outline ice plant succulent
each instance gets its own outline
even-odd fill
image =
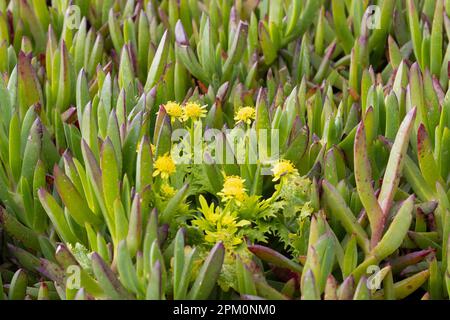
[[[286,299],[402,299],[410,296],[425,299],[449,299],[450,293],[450,90],[449,85],[450,39],[449,34],[450,2],[442,0],[370,1],[351,0],[237,1],[193,1],[75,0],[71,1],[9,0],[0,3],[0,299]],[[190,147],[190,160],[178,161],[179,146]],[[76,287],[68,275],[75,270],[81,276]],[[373,286],[371,270],[377,270],[378,284]],[[381,15],[370,13],[376,4]],[[72,10],[81,15],[73,20]]]

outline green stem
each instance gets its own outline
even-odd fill
[[[284,179],[280,179],[280,183],[279,183],[278,187],[271,197],[267,200],[269,203],[273,203],[279,196],[283,187],[284,181]]]

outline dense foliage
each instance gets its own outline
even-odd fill
[[[402,299],[409,296],[418,299],[448,299],[450,290],[450,93],[449,89],[450,33],[450,1],[438,0],[162,0],[0,0],[0,299]]]

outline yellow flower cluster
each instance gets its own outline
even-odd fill
[[[200,104],[193,102],[189,102],[187,103],[186,103],[183,109],[183,121],[187,121],[190,120],[195,121],[201,118],[206,116],[206,105],[202,106]]]
[[[158,157],[154,164],[155,171],[154,169],[153,176],[155,177],[159,175],[160,175],[162,179],[168,179],[170,175],[174,173],[176,171],[176,167],[174,162],[171,156],[167,153],[162,156]]]
[[[281,160],[277,163],[276,163],[272,169],[273,177],[274,175],[273,181],[277,181],[281,179],[283,177],[293,176],[297,176],[298,175],[298,171],[292,163],[291,161],[287,160]]]
[[[245,180],[238,176],[225,176],[224,184],[221,192],[216,193],[222,197],[222,201],[226,202],[232,199],[236,200],[241,203],[245,198],[247,194],[244,185]]]
[[[163,197],[167,199],[172,197],[174,196],[176,191],[173,187],[168,184],[165,183],[161,185],[160,192]]]
[[[198,103],[194,102],[188,102],[183,105],[179,105],[181,104],[175,102],[169,101],[164,106],[167,113],[170,117],[173,122],[176,118],[181,121],[186,121],[190,120],[195,121],[206,116],[207,111],[206,109],[206,105],[202,106]]]
[[[183,115],[183,111],[182,107],[178,103],[170,101],[166,103],[164,107],[167,113],[171,118],[173,120],[179,118],[181,118]]]
[[[238,122],[243,122],[249,125],[256,117],[256,112],[255,108],[247,106],[246,107],[240,108],[236,113],[234,120]]]

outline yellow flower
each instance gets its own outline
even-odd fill
[[[240,108],[233,119],[238,122],[243,122],[247,124],[251,124],[252,120],[254,120],[256,117],[256,113],[255,108],[247,106],[246,107]]]
[[[168,115],[170,116],[172,121],[176,119],[180,119],[183,115],[183,111],[182,107],[178,103],[170,101],[164,105],[164,107]]]
[[[216,243],[220,241],[224,242],[226,247],[230,248],[243,242],[242,238],[237,235],[238,229],[250,225],[250,221],[246,220],[241,220],[237,221],[237,217],[229,212],[224,211],[221,215],[219,220],[218,220],[214,230],[205,230],[205,241],[212,243]]]
[[[194,121],[198,120],[198,119],[206,116],[206,105],[202,106],[200,106],[200,104],[193,102],[189,102],[187,103],[186,103],[183,109],[183,121],[186,121],[190,119]]]
[[[174,196],[176,191],[173,187],[165,183],[161,185],[161,187],[160,192],[162,196],[166,198],[170,198]]]
[[[229,201],[227,200],[235,199],[240,202],[244,200],[246,195],[246,189],[244,188],[244,184],[245,180],[238,176],[225,176],[224,179],[225,179],[222,190],[217,194],[222,197],[222,201]]]
[[[158,157],[158,158],[155,162],[154,166],[156,170],[152,173],[155,178],[157,175],[161,175],[161,178],[166,179],[168,179],[171,174],[175,172],[176,169],[175,164],[171,156],[166,153],[165,155]]]
[[[275,178],[271,181],[276,181],[280,179],[281,177],[285,176],[294,175],[298,175],[298,171],[297,170],[294,166],[291,161],[287,160],[281,160],[273,167],[272,171]]]

